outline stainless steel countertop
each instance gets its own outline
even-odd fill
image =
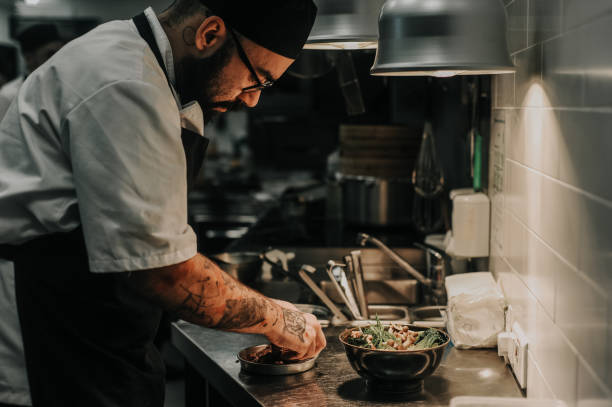
[[[347,359],[342,345],[337,338],[342,329],[337,327],[326,328],[328,346],[321,354],[313,370],[297,375],[276,377],[251,375],[241,372],[236,356],[241,349],[268,342],[261,336],[222,332],[197,326],[180,320],[172,326],[172,341],[190,364],[232,404],[243,406],[251,405],[292,407],[303,406],[311,407],[368,406],[448,406],[451,397],[465,395],[478,396],[523,397],[509,369],[497,355],[496,350],[468,350],[450,349],[434,375],[425,380],[425,391],[419,395],[394,397],[372,394],[366,390],[365,382],[351,367]]]

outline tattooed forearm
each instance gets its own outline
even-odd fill
[[[306,321],[302,313],[295,311],[283,308],[284,330],[289,333],[298,337],[302,343],[305,341],[303,336],[306,329]]]
[[[265,333],[274,328],[279,330],[286,329],[281,325],[283,321],[281,307],[255,291],[243,285],[223,271],[214,263],[199,254],[185,263],[163,269],[135,273],[131,278],[131,285],[145,296],[159,302],[178,317],[191,322],[210,327],[234,331]]]
[[[193,292],[181,283],[180,288],[185,294],[183,301],[174,309],[174,313],[185,319],[190,319],[194,318],[202,321],[206,325],[213,325],[213,318],[207,313],[211,310],[207,310],[204,293],[204,283],[211,279],[208,278],[200,282],[200,283],[198,292]]]
[[[230,299],[226,300],[226,305],[224,313],[220,321],[214,326],[217,328],[230,330],[235,329],[247,328],[252,327],[264,321],[266,317],[267,306],[265,300],[261,300],[256,298],[247,298],[243,299]]]

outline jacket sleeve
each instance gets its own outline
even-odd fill
[[[81,221],[85,237],[91,272],[110,272],[149,269],[180,263],[193,257],[197,251],[196,236],[187,223],[186,161],[181,139],[180,117],[174,99],[160,88],[142,81],[121,81],[106,86],[74,108],[68,115],[62,127],[62,145],[71,162]]]

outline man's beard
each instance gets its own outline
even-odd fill
[[[222,113],[212,109],[216,107],[224,108],[228,111],[235,111],[245,107],[245,104],[239,99],[231,101],[222,101],[214,102],[213,100],[221,88],[220,74],[222,70],[228,63],[232,54],[233,47],[231,43],[226,42],[214,54],[207,58],[199,59],[189,56],[184,57],[178,64],[177,81],[177,86],[182,102],[185,103],[196,100],[199,103],[204,113],[204,120],[207,124]]]

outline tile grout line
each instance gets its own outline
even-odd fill
[[[552,323],[557,330],[557,334],[561,337],[565,345],[569,347],[572,352],[577,364],[576,369],[575,395],[578,400],[578,390],[577,386],[578,376],[578,362],[583,362],[584,365],[588,367],[591,373],[595,373],[592,369],[591,367],[581,355],[578,350],[555,321],[551,319]],[[542,309],[548,318],[548,314],[538,298],[538,297],[534,295],[530,288],[521,277],[520,273],[516,271],[505,257],[504,254],[500,256],[511,272],[515,274],[536,302],[536,306]],[[532,338],[528,338],[530,342],[536,339]],[[608,390],[606,385],[604,383],[604,389]],[[534,355],[533,359],[536,363],[537,361]],[[596,373],[595,377],[599,379],[598,375]],[[535,313],[539,312],[537,308]],[[556,396],[554,390],[552,393]],[[545,377],[543,373],[541,377]]]
[[[506,258],[505,254],[501,253],[500,257],[511,271],[516,274],[516,275],[529,292],[529,293],[537,303],[544,311],[546,314],[553,322],[556,326],[555,320],[549,315],[541,301],[539,297],[535,294],[519,272],[511,265],[510,261]]]
[[[549,394],[550,394],[556,397],[556,396],[550,385],[548,381],[542,372],[541,368],[540,368],[539,364],[533,355],[533,352],[528,350],[528,357],[533,362],[534,366],[539,374],[540,377],[543,381]],[[530,398],[528,392],[528,397],[526,398]],[[529,377],[529,373],[528,371],[528,375]]]
[[[612,209],[612,201],[608,201],[607,199],[600,197],[592,193],[579,188],[566,182],[559,179],[553,177],[539,170],[530,167],[511,158],[507,157],[506,156],[506,160],[526,169],[547,179],[567,188],[588,198],[600,204],[605,206],[609,209]]]
[[[607,292],[603,291],[603,289],[584,272],[577,267],[573,265],[566,259],[555,249],[541,237],[538,233],[534,231],[527,225],[510,209],[505,209],[517,222],[537,239],[541,243],[548,249],[560,260],[567,266],[581,279],[604,298],[607,298]],[[556,300],[556,291],[557,287],[555,285],[555,302]]]
[[[588,372],[595,380],[601,389],[603,389],[606,394],[607,392],[607,397],[612,398],[612,389],[606,383],[602,381],[598,374],[594,371],[590,364],[584,359],[580,353],[577,353],[578,361],[580,363],[588,370]],[[578,374],[577,377],[578,379]]]

